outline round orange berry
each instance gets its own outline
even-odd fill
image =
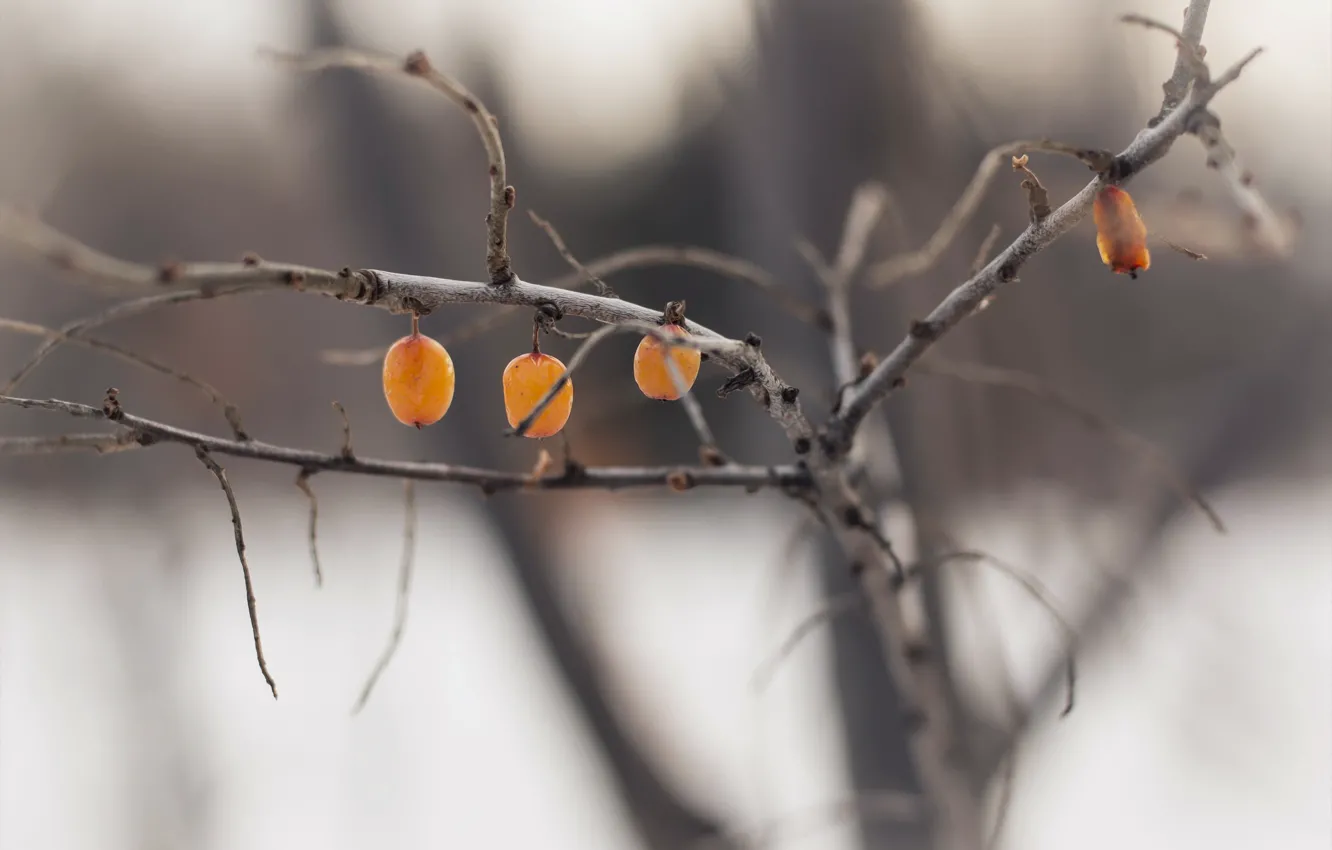
[[[514,358],[505,368],[502,379],[506,415],[510,426],[516,428],[530,414],[566,371],[565,366],[559,359],[534,350]],[[570,417],[573,401],[573,385],[571,379],[565,381],[554,397],[522,435],[531,438],[543,438],[553,436],[562,430]]]
[[[683,347],[670,347],[653,336],[644,336],[635,353],[633,364],[635,381],[640,389],[647,397],[660,400],[677,400],[684,394],[673,377],[666,359],[668,355],[678,370],[683,383],[683,390],[690,390],[697,377],[701,362],[701,353],[695,349]],[[661,329],[666,333],[686,337],[689,333],[679,324],[664,324]]]
[[[450,355],[440,343],[417,332],[414,321],[413,333],[400,339],[391,346],[385,358],[383,368],[383,383],[386,400],[392,413],[400,422],[420,428],[438,422],[449,409],[455,392],[455,370]]]

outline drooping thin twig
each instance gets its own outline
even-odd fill
[[[912,565],[908,575],[919,576],[928,570],[938,568],[951,563],[969,563],[992,568],[1010,578],[1048,613],[1064,634],[1066,643],[1067,666],[1066,670],[1067,698],[1060,716],[1065,717],[1073,710],[1075,698],[1076,668],[1072,650],[1076,635],[1071,626],[1061,612],[1052,594],[1038,579],[1020,569],[984,552],[967,550],[942,553]]]
[[[403,537],[403,550],[399,573],[393,625],[388,641],[364,685],[352,710],[353,715],[358,714],[365,706],[378,680],[388,666],[400,645],[407,619],[412,576],[415,557],[415,543],[417,515],[414,482],[408,479],[404,484],[405,515]]]
[[[135,434],[135,438],[143,445],[165,442],[182,444],[213,453],[283,464],[303,469],[396,478],[469,484],[488,492],[524,490],[617,489],[669,486],[671,478],[684,475],[692,486],[715,486],[745,488],[772,487],[798,491],[810,488],[809,470],[795,465],[759,466],[689,467],[669,466],[647,467],[579,467],[532,482],[526,474],[449,464],[396,461],[357,457],[347,458],[338,453],[324,453],[278,446],[255,440],[237,441],[194,432],[121,412],[114,421]],[[57,412],[80,418],[107,420],[107,414],[99,407],[60,400],[41,400],[0,396],[0,405]]]
[[[1154,127],[1142,131],[1124,151],[1113,158],[1112,166],[1039,223],[1033,223],[979,273],[954,289],[925,319],[912,321],[906,338],[878,364],[873,373],[855,386],[843,407],[825,424],[823,444],[828,452],[836,457],[852,450],[854,433],[870,410],[903,384],[904,373],[942,336],[975,312],[980,303],[999,288],[1017,279],[1017,272],[1026,261],[1076,226],[1091,208],[1098,190],[1106,184],[1121,184],[1162,157],[1188,128],[1188,117],[1196,109],[1205,107],[1223,87],[1233,81],[1254,54],[1250,54],[1206,86],[1194,86],[1179,107]],[[970,187],[955,207],[970,215],[963,202]]]
[[[217,479],[227,499],[233,526],[236,548],[242,569],[245,587],[247,609],[251,626],[254,648],[259,668],[275,699],[278,695],[275,681],[269,671],[264,655],[257,616],[256,601],[251,574],[247,559],[241,518],[235,494],[227,478],[225,471],[212,457],[208,450],[202,446],[195,446],[196,456],[200,461]]]
[[[323,587],[323,576],[317,541],[318,519],[318,502],[316,494],[309,481],[315,473],[311,470],[303,468],[298,474],[294,484],[306,495],[309,503],[308,534],[308,543],[316,587]]]
[[[534,210],[528,210],[529,216],[534,223],[544,231],[562,258],[577,272],[583,277],[584,282],[592,286],[596,293],[604,297],[617,297],[612,289],[598,276],[580,262],[567,246],[562,237],[550,222],[541,217]]]
[[[755,671],[751,680],[751,690],[762,693],[771,683],[778,669],[791,655],[804,639],[825,624],[829,623],[843,615],[860,609],[865,603],[864,595],[858,592],[849,592],[828,599],[825,604],[799,621],[791,630],[776,650],[762,662]]]
[[[975,384],[1019,390],[1056,406],[1132,454],[1146,460],[1150,468],[1185,500],[1194,504],[1218,533],[1226,533],[1225,524],[1205,497],[1189,482],[1166,454],[1151,442],[1089,408],[1086,404],[1059,390],[1037,376],[1017,370],[972,363],[966,363],[933,358],[918,364],[917,368],[922,374],[953,378]]]
[[[195,388],[208,397],[213,404],[219,408],[236,438],[241,441],[249,438],[243,427],[237,407],[226,399],[221,392],[210,384],[187,373],[142,355],[122,346],[91,337],[77,335],[73,336],[37,324],[15,320],[0,318],[0,328],[35,336],[42,336],[48,341],[62,341],[94,350],[106,352],[123,360],[170,377]]]
[[[319,71],[335,68],[357,69],[390,76],[405,76],[418,79],[442,94],[466,113],[476,129],[487,156],[490,192],[490,203],[487,218],[487,245],[486,262],[490,283],[500,285],[508,283],[514,278],[507,246],[507,217],[515,202],[515,191],[507,182],[506,161],[497,121],[480,100],[458,81],[433,67],[422,50],[414,51],[403,59],[375,55],[345,48],[328,48],[303,55],[266,49],[261,54],[300,70]]]
[[[100,455],[141,448],[132,431],[122,431],[114,434],[97,433],[65,434],[56,436],[28,436],[0,437],[0,456],[27,456],[46,455],[91,450]]]

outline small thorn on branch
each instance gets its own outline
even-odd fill
[[[196,456],[200,461],[217,479],[225,495],[230,510],[237,553],[241,564],[245,586],[247,607],[257,662],[264,679],[271,691],[275,700],[278,696],[276,684],[268,668],[263,650],[257,615],[256,601],[251,574],[247,559],[241,518],[235,494],[227,478],[224,468],[219,465],[205,448],[195,445]]]

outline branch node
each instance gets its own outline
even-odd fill
[[[116,388],[112,387],[107,389],[104,397],[102,410],[106,419],[113,421],[120,421],[123,417],[123,410],[118,396],[120,391]]]

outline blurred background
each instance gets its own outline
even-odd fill
[[[245,519],[267,656],[282,695],[275,704],[256,670],[224,497],[185,448],[108,455],[0,459],[0,843],[5,850],[427,846],[621,848],[745,847],[920,847],[919,828],[847,808],[913,786],[892,691],[870,626],[853,614],[810,636],[759,694],[751,678],[798,621],[851,586],[845,563],[782,497],[723,493],[479,496],[457,487],[421,487],[415,582],[404,643],[362,714],[348,712],[391,627],[404,505],[396,482],[318,475],[324,587],[315,589],[306,542],[307,505],[287,468],[224,458]],[[485,158],[465,117],[422,87],[340,71],[303,77],[261,61],[255,49],[347,45],[400,55],[420,47],[499,115],[518,204],[510,239],[517,273],[539,282],[568,272],[526,211],[548,217],[583,261],[641,244],[700,244],[753,260],[808,299],[819,293],[793,245],[802,236],[832,254],[852,190],[866,179],[888,184],[898,205],[873,243],[872,262],[927,238],[992,145],[1040,136],[1119,151],[1156,110],[1174,58],[1168,38],[1114,23],[1129,10],[1178,24],[1181,0],[933,0],[179,0],[0,0],[0,201],[26,206],[90,245],[134,261],[272,259],[478,279],[484,272]],[[883,512],[903,553],[980,548],[1039,576],[1083,634],[1078,709],[1059,722],[1061,632],[1007,580],[964,564],[933,578],[926,590],[970,719],[978,781],[999,808],[1010,703],[1036,700],[1035,716],[1013,747],[1011,802],[998,846],[1014,848],[1326,848],[1332,833],[1332,385],[1332,246],[1332,8],[1320,0],[1251,4],[1215,0],[1204,39],[1215,69],[1260,44],[1268,49],[1213,105],[1273,205],[1297,212],[1305,233],[1290,258],[1263,256],[1191,138],[1131,185],[1150,227],[1211,256],[1204,264],[1157,246],[1151,270],[1133,282],[1101,266],[1089,221],[1024,268],[1021,281],[939,347],[948,358],[1027,370],[1157,444],[1215,504],[1231,531],[1221,537],[1147,465],[1054,407],[1019,393],[920,375],[873,423]],[[331,452],[341,439],[333,399],[347,406],[360,455],[530,469],[538,445],[503,439],[499,371],[529,340],[527,312],[452,350],[460,380],[450,415],[418,434],[390,418],[374,368],[329,365],[321,351],[384,346],[406,331],[407,319],[292,293],[264,293],[172,307],[109,326],[100,334],[207,379],[238,405],[256,438]],[[622,296],[650,305],[686,297],[691,317],[730,336],[760,332],[768,358],[818,412],[832,396],[826,341],[735,281],[679,268],[632,271],[608,280]],[[611,339],[581,374],[568,442],[583,464],[691,463],[697,446],[680,409],[641,400],[629,370],[633,339]],[[1010,241],[1027,221],[1016,179],[1002,173],[959,242],[932,273],[856,298],[857,343],[882,352],[962,278],[991,223]],[[172,380],[67,346],[24,383],[20,394],[96,403],[113,384],[134,413],[222,435],[216,410]],[[0,316],[58,326],[112,302],[52,270],[0,250]],[[724,451],[744,463],[788,460],[788,443],[749,399],[714,397],[724,373],[706,368],[697,388]],[[0,434],[87,430],[50,413],[0,410]],[[1081,165],[1039,156],[1032,164],[1057,201],[1086,183]],[[467,305],[425,318],[424,331],[441,339],[487,311]],[[19,367],[36,340],[0,330],[0,363]]]

